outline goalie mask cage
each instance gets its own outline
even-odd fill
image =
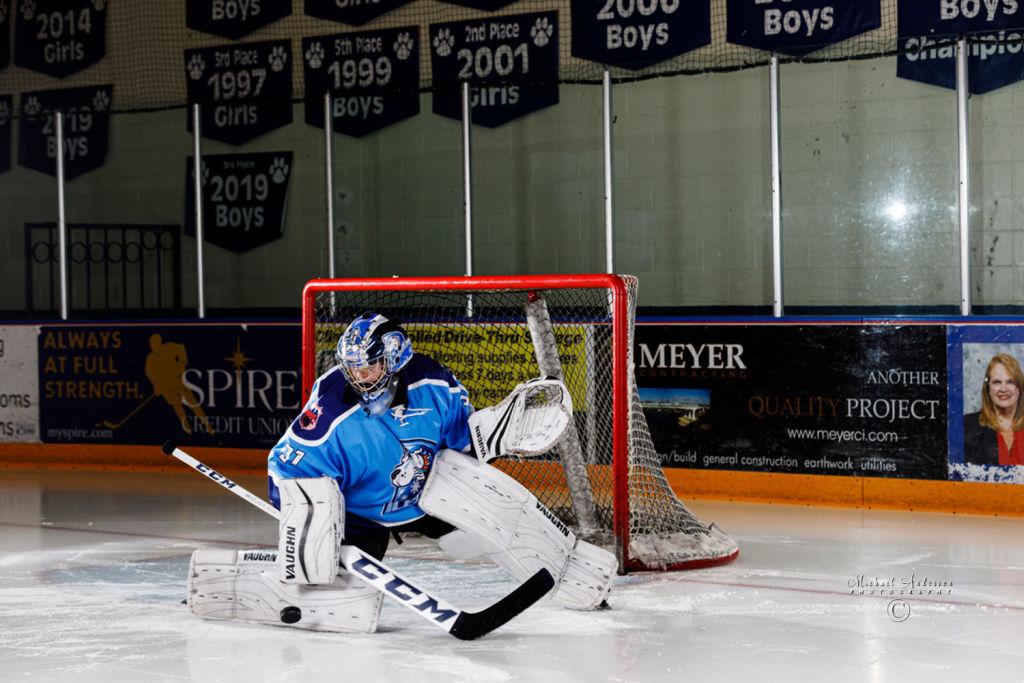
[[[331,279],[310,281],[304,289],[302,312],[303,397],[308,397],[315,379],[335,365],[335,346],[346,325],[356,316],[371,311],[399,320],[408,332],[415,350],[445,364],[466,387],[476,408],[497,404],[519,383],[541,375],[563,379],[572,397],[575,419],[556,447],[544,456],[526,459],[502,458],[491,462],[527,486],[540,501],[585,539],[614,548],[621,571],[694,568],[728,562],[738,554],[737,544],[715,525],[702,523],[675,495],[664,474],[639,402],[632,361],[637,280],[634,276],[594,275],[428,278]]]

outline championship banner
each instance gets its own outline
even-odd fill
[[[186,0],[186,26],[191,29],[231,39],[237,39],[290,15],[292,11],[292,0]]]
[[[525,115],[558,103],[558,37],[557,12],[540,12],[430,25],[431,59],[435,85],[440,85],[433,92],[433,113],[458,120],[462,118],[460,85],[467,80],[470,84],[471,122],[493,128]]]
[[[14,61],[18,66],[61,79],[80,71],[105,57],[107,4],[104,0],[21,0],[16,3],[14,35]]]
[[[19,165],[56,177],[56,155],[57,143],[55,125],[55,111],[63,111],[64,161],[64,179],[69,180],[100,167],[105,163],[109,140],[109,112],[112,101],[112,84],[56,90],[21,93],[21,119],[19,125]]]
[[[946,334],[944,326],[708,325],[637,325],[634,355],[639,393],[656,448],[666,466],[753,471],[947,480],[947,409]]]
[[[412,2],[412,0],[374,0],[370,2],[366,2],[343,0],[305,0],[305,15],[356,26],[360,26],[380,16]]]
[[[247,325],[148,326],[144,325],[43,326],[38,338],[38,369],[40,437],[44,443],[160,444],[169,438],[186,445],[250,448],[269,448],[279,439],[301,407],[299,325]]]
[[[12,129],[11,123],[13,110],[13,97],[10,95],[2,95],[0,98],[0,174],[11,169],[11,149],[12,145],[11,141]]]
[[[1001,403],[1012,415],[1023,398],[1021,393],[1024,376],[1021,365],[1024,360],[1024,330],[1018,326],[972,326],[949,326],[948,331],[949,403],[949,478],[953,480],[1024,484],[1024,429],[1015,433],[1011,444],[995,429],[999,419],[994,417]],[[1007,381],[1014,386],[1006,386]]]
[[[292,60],[290,39],[185,50],[184,56],[188,101],[201,104],[201,131],[203,137],[235,145],[240,145],[292,122]],[[190,109],[187,113],[187,130],[192,131],[192,117]]]
[[[0,70],[6,68],[10,63],[11,41],[11,16],[12,12],[9,4],[10,0],[0,0]]]
[[[847,0],[843,3],[832,0],[727,0],[727,39],[729,43],[796,56],[801,56],[860,34],[877,29],[881,26],[881,13],[880,0]]]
[[[419,31],[417,25],[395,29],[304,38],[302,44],[306,88],[305,123],[322,128],[324,123],[323,94],[330,90],[333,130],[354,137],[361,137],[418,114],[420,110],[419,81]]]
[[[711,43],[710,0],[630,0],[597,0],[585,2],[573,2],[571,11],[572,39],[571,52],[573,56],[595,62],[635,70],[639,70]]]
[[[1017,0],[897,0],[898,33],[899,37],[930,36],[953,37],[966,34],[985,33],[1024,28],[1024,12]]]
[[[898,34],[897,77],[952,89],[956,89],[956,53],[955,40],[958,35],[969,34],[968,49],[968,91],[973,94],[982,94],[1024,80],[1024,11],[1016,1],[986,2],[939,0],[898,0]]]
[[[0,377],[5,378],[0,390],[0,442],[39,442],[39,417],[38,412],[39,400],[37,338],[39,330],[38,326],[0,326]]]
[[[235,253],[244,253],[278,239],[282,236],[289,178],[293,160],[293,151],[224,155],[204,155],[202,159],[203,226],[204,240]],[[186,213],[185,234],[195,237],[194,157],[188,157],[186,165]]]

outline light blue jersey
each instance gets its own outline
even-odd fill
[[[319,377],[303,410],[272,450],[268,459],[269,493],[272,504],[280,508],[277,480],[285,478],[331,476],[336,478],[343,496],[346,511],[385,526],[392,526],[416,520],[424,515],[417,503],[437,452],[443,448],[466,450],[470,443],[467,419],[472,410],[467,391],[448,369],[426,356],[415,354],[402,371],[402,378],[391,406],[379,420],[368,416],[337,367]]]

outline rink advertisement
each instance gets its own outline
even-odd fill
[[[331,114],[334,131],[354,137],[361,137],[418,114],[420,110],[419,79],[419,34],[417,25],[393,29],[303,38],[302,42],[304,73],[307,96],[305,102],[305,119],[308,124],[322,128],[324,124],[324,92],[331,92]]]
[[[436,88],[433,95],[433,111],[437,114],[461,121],[461,84],[468,81],[470,86],[471,123],[494,128],[538,110],[555,105],[559,102],[558,75],[558,12],[541,12],[529,14],[486,17],[478,20],[430,25],[430,55]]]
[[[929,479],[947,479],[947,411],[946,332],[943,326],[799,325],[638,325],[634,351],[639,393],[656,447],[666,466],[775,472]]]
[[[640,2],[606,0],[599,2],[572,2],[571,24],[572,28],[571,50],[573,56],[602,64],[613,65],[633,70],[639,70],[711,43],[711,12],[709,0],[697,0],[684,3],[679,0],[641,0]]]
[[[949,409],[949,479],[1024,484],[1024,407],[1021,403],[1021,388],[1024,384],[1024,371],[1020,370],[1024,356],[1024,329],[1018,326],[970,325],[948,327]],[[997,431],[1000,408],[1015,416],[1012,436]]]
[[[201,104],[200,124],[202,137],[235,145],[240,145],[292,122],[292,60],[290,39],[242,44],[233,44],[209,48],[184,50],[184,60],[188,102]],[[188,132],[193,130],[192,109],[188,108],[186,117]]]
[[[298,325],[210,325],[42,326],[38,336],[39,436],[44,443],[159,444],[170,438],[183,445],[253,448],[270,448],[288,426],[300,406]]]
[[[0,442],[38,442],[39,404],[36,337],[38,333],[38,326],[0,326],[0,375],[3,379],[0,389]]]

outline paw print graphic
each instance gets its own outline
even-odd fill
[[[271,178],[275,184],[281,184],[287,180],[290,168],[283,157],[278,157],[273,160],[269,172]]]
[[[10,113],[9,108],[6,102],[0,102],[0,126],[5,126],[9,121],[10,117]]]
[[[271,52],[268,59],[272,71],[279,72],[284,68],[287,61],[288,56],[283,47],[279,45],[274,47]]]
[[[533,42],[537,47],[543,47],[549,43],[553,32],[553,27],[546,17],[539,17],[530,31]]]
[[[193,81],[202,78],[205,67],[205,62],[199,54],[194,54],[187,64],[187,69],[189,76]]]
[[[31,21],[35,17],[36,11],[36,5],[34,0],[23,0],[21,7],[21,12],[22,16],[25,21]]]
[[[37,97],[31,96],[23,105],[25,115],[29,117],[33,117],[40,113],[41,109],[41,105]]]
[[[322,65],[325,54],[323,48],[319,42],[312,42],[305,53],[305,59],[310,68],[317,69]]]
[[[93,109],[98,112],[104,112],[108,110],[111,103],[111,99],[109,94],[106,89],[97,90],[92,101]]]
[[[397,58],[404,61],[411,55],[414,48],[414,42],[408,32],[404,32],[399,34],[393,46],[396,53]]]
[[[92,4],[94,9],[98,12],[102,12],[105,8],[106,4],[106,0],[92,0]]]
[[[451,54],[455,40],[448,28],[441,28],[433,40],[433,45],[438,56],[445,57]]]

